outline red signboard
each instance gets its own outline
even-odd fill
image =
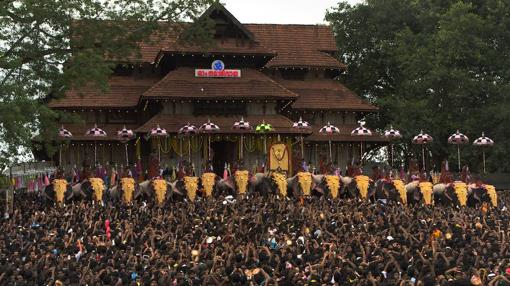
[[[225,65],[224,64],[221,60],[215,60],[212,64],[212,69],[195,69],[195,77],[210,77],[233,78],[237,78],[241,77],[241,70],[237,69],[224,69]]]
[[[232,69],[222,70],[202,69],[196,69],[195,72],[195,77],[234,77],[236,78],[241,77],[241,70],[236,70]]]

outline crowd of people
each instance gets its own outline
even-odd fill
[[[386,204],[362,202],[358,200],[331,200],[325,197],[294,201],[254,195],[244,198],[227,198],[220,196],[209,199],[199,199],[195,203],[170,201],[163,207],[157,207],[148,202],[135,202],[132,207],[92,205],[86,202],[74,203],[61,207],[48,206],[34,193],[16,193],[13,215],[1,220],[0,241],[0,285],[510,285],[510,213],[507,208],[510,203],[510,195],[503,193],[499,194],[500,203],[497,209],[484,210],[471,208],[403,206],[393,202]]]

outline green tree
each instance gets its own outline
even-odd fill
[[[56,134],[55,120],[63,115],[46,107],[43,100],[50,95],[53,99],[60,97],[66,89],[92,82],[103,89],[107,89],[107,78],[111,73],[115,63],[119,61],[137,63],[139,56],[137,43],[154,40],[160,35],[169,32],[180,32],[184,25],[166,25],[161,22],[195,21],[206,6],[212,4],[213,0],[128,0],[120,1],[84,0],[6,0],[0,4],[0,170],[8,164],[20,159],[29,154],[35,134],[48,143]],[[208,24],[205,20],[186,29],[185,39],[196,40],[209,35]]]
[[[509,100],[510,76],[510,2],[500,0],[472,1],[450,0],[368,0],[355,6],[342,1],[335,9],[328,12],[326,17],[335,31],[342,59],[350,68],[342,77],[346,85],[381,108],[381,113],[367,118],[371,126],[382,129],[392,124],[403,131],[405,136],[399,147],[408,156],[419,151],[418,147],[410,145],[410,139],[422,129],[434,137],[435,141],[430,147],[436,165],[442,160],[449,157],[450,162],[456,162],[456,153],[454,147],[447,144],[447,137],[459,129],[473,140],[484,132],[498,143],[489,153],[488,159],[490,170],[510,171],[510,162],[505,158],[510,152],[510,133],[504,125],[510,118],[510,104]],[[481,165],[481,150],[470,146],[462,149],[464,162],[472,169],[479,170]]]

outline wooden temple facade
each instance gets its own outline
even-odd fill
[[[62,165],[80,165],[84,159],[92,160],[95,143],[97,150],[97,160],[101,163],[125,164],[125,148],[117,137],[117,131],[125,126],[135,131],[137,138],[127,143],[130,162],[140,162],[146,166],[150,156],[161,152],[161,166],[174,166],[190,152],[197,172],[201,171],[207,160],[207,136],[200,135],[191,137],[191,151],[187,140],[178,136],[177,131],[188,122],[198,127],[209,120],[220,127],[220,132],[212,136],[211,155],[215,171],[221,172],[225,163],[233,163],[238,159],[240,131],[233,130],[232,125],[242,117],[254,127],[263,122],[271,124],[275,131],[266,135],[267,145],[278,140],[288,144],[294,166],[301,161],[299,135],[305,135],[305,160],[317,166],[328,158],[328,139],[333,140],[333,159],[340,167],[359,158],[359,138],[350,135],[351,130],[358,126],[357,121],[368,113],[377,112],[377,107],[361,99],[336,79],[347,67],[336,58],[338,50],[331,27],[319,25],[242,24],[220,4],[215,4],[206,11],[202,17],[209,17],[216,22],[213,48],[202,48],[179,42],[178,35],[168,34],[157,41],[141,45],[141,59],[131,64],[119,64],[109,80],[110,90],[103,94],[93,87],[67,91],[64,98],[49,102],[49,107],[80,115],[83,123],[62,123],[73,135],[62,151]],[[244,132],[244,163],[246,168],[262,164],[265,160],[262,136],[254,131]],[[145,135],[156,126],[166,129],[170,136],[156,141]],[[319,134],[319,129],[329,122],[340,128],[341,133],[328,137]],[[109,135],[101,138],[84,137],[84,133],[95,124]],[[302,133],[291,126],[301,117],[312,125],[312,130]],[[367,148],[385,141],[378,134],[363,138]],[[216,69],[210,65],[217,60],[221,61]],[[213,74],[224,69],[234,72]]]

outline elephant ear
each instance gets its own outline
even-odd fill
[[[177,186],[180,182],[184,188],[184,183],[181,181],[176,181],[172,183],[167,183],[170,188],[171,191],[181,196],[185,195],[179,190],[179,188]]]
[[[446,189],[446,185],[441,183],[439,184],[437,184],[433,186],[433,193],[436,194],[440,194],[444,193]]]
[[[218,187],[222,188],[226,188],[235,189],[234,183],[231,178],[230,176],[228,179],[220,179],[217,183]]]
[[[406,185],[405,184],[405,188],[407,192],[413,191],[417,189],[419,183],[418,181],[414,181],[410,183]]]

